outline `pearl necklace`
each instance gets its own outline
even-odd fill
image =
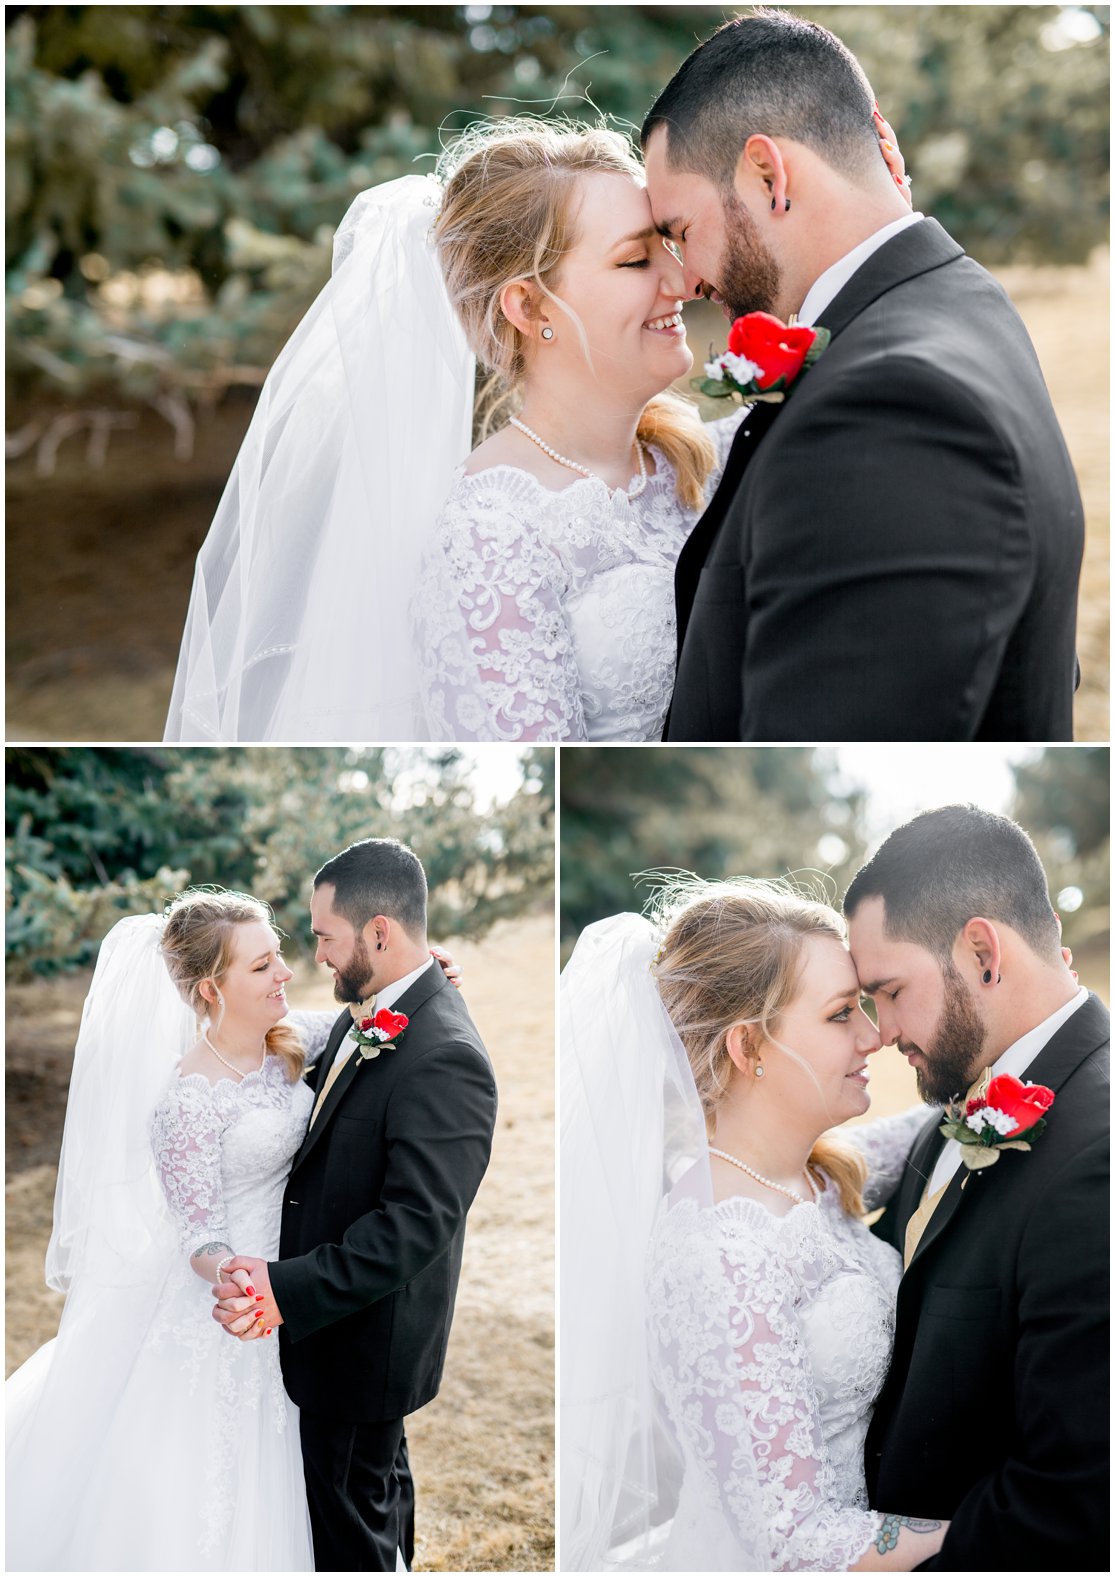
[[[202,1029],[203,1039],[209,1048],[222,1064],[226,1066],[242,1080],[250,1073],[256,1073],[261,1072],[266,1062],[267,1052],[266,1042],[264,1043],[263,1056],[259,1068],[245,1071],[238,1068],[224,1057],[218,1050],[210,1039],[207,1030]]]
[[[556,462],[579,473],[585,477],[603,482],[605,480],[578,463],[567,458],[552,448],[536,433],[517,417],[510,417],[510,424],[522,432],[550,457]],[[639,478],[626,490],[619,488],[614,491],[626,491],[626,495],[630,500],[640,496],[645,489],[648,477],[643,443],[636,438],[635,445],[639,468]]]
[[[820,1193],[807,1168],[804,1174],[812,1193],[812,1200],[793,1190],[770,1180],[734,1156],[725,1151],[709,1146],[709,1153],[730,1163],[761,1184],[790,1198],[797,1204],[815,1203]]]

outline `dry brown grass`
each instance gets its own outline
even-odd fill
[[[552,919],[546,915],[503,925],[481,944],[452,943],[465,972],[466,999],[492,1057],[501,1095],[492,1162],[470,1214],[463,1269],[443,1387],[437,1399],[407,1422],[418,1499],[416,1569],[435,1571],[553,1570],[554,1302],[553,1259],[554,1043]],[[13,989],[8,1002],[9,1080],[19,1096],[8,1104],[7,1263],[7,1373],[54,1333],[62,1300],[42,1285],[43,1259],[49,1234],[66,1080],[86,978]],[[314,979],[295,995],[300,1005],[325,1008],[333,1003],[328,980]]]

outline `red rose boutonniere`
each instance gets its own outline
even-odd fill
[[[392,1012],[388,1009],[381,1009],[373,1015],[355,1020],[350,1035],[356,1043],[361,1057],[367,1059],[376,1058],[383,1049],[393,1049],[399,1036],[407,1027],[409,1020],[406,1015]]]
[[[737,394],[747,403],[782,403],[786,391],[803,369],[817,360],[830,343],[830,332],[822,327],[788,326],[769,313],[752,312],[734,320],[729,333],[727,351],[705,363],[705,377],[692,380],[693,389],[715,399]]]
[[[945,1137],[957,1140],[962,1146],[961,1159],[969,1169],[979,1169],[996,1163],[1002,1149],[1029,1151],[1046,1126],[1045,1116],[1055,1101],[1054,1092],[1044,1086],[1023,1082],[1008,1074],[1001,1074],[992,1079],[985,1098],[970,1099],[962,1106],[948,1107],[948,1119],[939,1130]]]

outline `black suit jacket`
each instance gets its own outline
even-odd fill
[[[284,1200],[279,1257],[268,1269],[283,1323],[278,1330],[285,1387],[299,1407],[343,1421],[368,1422],[400,1418],[428,1402],[439,1387],[461,1264],[466,1214],[488,1164],[496,1110],[496,1089],[489,1059],[460,996],[434,964],[393,1005],[411,1020],[394,1047],[367,1061],[354,1053],[342,1070],[294,1161]],[[316,1070],[315,1090],[320,1089],[352,1021],[347,1009],[338,1019]]]
[[[957,1571],[1108,1571],[1108,1251],[1109,1015],[1094,995],[1058,1030],[1024,1075],[1056,1092],[1047,1127],[1028,1153],[1004,1151],[994,1166],[971,1172],[962,1165],[948,1186],[900,1283],[893,1361],[874,1413],[864,1449],[871,1506],[893,1513],[952,1520],[943,1548],[924,1568]],[[896,1196],[874,1229],[898,1248],[943,1144],[936,1114],[915,1144]]]
[[[676,574],[679,664],[666,738],[672,741],[1069,740],[1072,732],[1076,599],[1083,540],[1083,511],[1071,463],[1027,332],[1003,291],[933,220],[921,221],[892,238],[864,263],[820,317],[834,338],[817,363],[800,374],[783,406],[757,406],[736,436],[720,485],[680,556]]]

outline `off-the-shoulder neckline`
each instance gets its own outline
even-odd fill
[[[276,1060],[274,1053],[269,1053],[260,1068],[247,1072],[238,1080],[231,1074],[221,1076],[215,1080],[211,1080],[203,1073],[197,1072],[185,1073],[177,1072],[177,1082],[181,1083],[191,1080],[200,1080],[206,1087],[216,1089],[219,1085],[227,1083],[239,1088],[249,1080],[261,1078],[267,1070],[268,1066]]]
[[[524,468],[504,462],[498,462],[473,472],[467,472],[467,459],[458,466],[454,480],[454,485],[493,475],[497,472],[509,472],[516,476],[525,478],[542,491],[555,497],[562,497],[581,487],[588,486],[603,488],[610,498],[625,498],[631,503],[636,503],[638,498],[631,498],[628,490],[621,488],[612,488],[599,477],[576,477],[562,488],[550,488],[536,476]],[[673,479],[673,468],[668,460],[658,449],[656,445],[648,444],[648,448],[653,452],[656,468],[654,474],[648,474],[648,486],[654,482]]]

